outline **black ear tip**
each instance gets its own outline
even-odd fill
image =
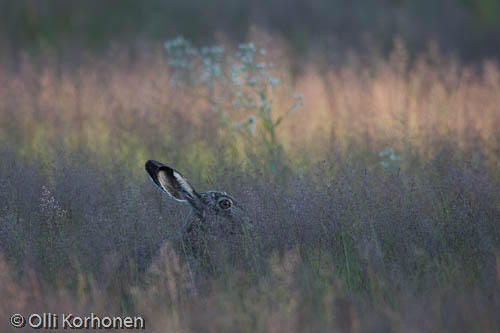
[[[154,160],[148,160],[145,164],[145,168],[148,173],[152,178],[156,178],[156,173],[158,170],[162,165],[161,163]]]
[[[145,166],[146,170],[155,169],[156,169],[162,166],[162,163],[159,162],[154,160],[148,160],[145,164]]]

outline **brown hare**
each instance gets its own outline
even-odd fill
[[[212,244],[230,244],[250,226],[250,221],[244,209],[237,203],[235,199],[224,192],[212,190],[198,193],[182,174],[173,168],[154,160],[148,160],[145,165],[145,169],[155,184],[172,198],[177,201],[185,203],[190,206],[191,210],[182,228],[167,240],[173,241],[174,248],[192,257],[197,257],[206,253]],[[143,266],[140,261],[149,262],[152,252],[156,252],[162,245],[163,241],[145,253],[137,253],[138,257],[145,256],[144,260],[139,259],[139,266]]]
[[[152,244],[133,249],[130,254],[123,257],[118,262],[112,255],[108,261],[111,264],[119,262],[116,266],[106,268],[109,272],[106,280],[109,294],[115,297],[120,297],[128,292],[131,281],[138,281],[147,270],[160,252],[161,248],[166,244],[166,249],[176,251],[181,257],[202,270],[211,266],[218,257],[219,249],[238,257],[237,251],[232,251],[251,224],[244,210],[235,200],[225,192],[215,191],[197,192],[181,173],[170,167],[154,160],[148,160],[145,165],[146,171],[157,186],[175,200],[189,205],[191,210],[180,230]]]

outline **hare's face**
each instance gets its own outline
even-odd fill
[[[207,225],[216,226],[220,229],[232,233],[240,231],[243,224],[248,224],[250,221],[246,214],[245,210],[239,205],[233,197],[229,196],[226,192],[212,191],[208,191],[200,194],[201,200],[205,208],[203,211],[205,215],[201,218],[206,222]]]
[[[146,169],[151,178],[159,188],[171,196],[174,200],[187,203],[192,209],[192,215],[185,228],[188,232],[195,229],[199,232],[206,233],[220,233],[228,235],[238,233],[243,230],[243,225],[249,225],[250,221],[242,207],[230,196],[227,193],[218,191],[209,191],[198,193],[194,189],[184,176],[174,169],[159,162],[150,160],[146,164]]]
[[[213,191],[208,191],[200,194],[202,201],[210,212],[217,215],[229,217],[233,216],[233,213],[237,214],[241,214],[241,208],[234,199],[225,192]]]

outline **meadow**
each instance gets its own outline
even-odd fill
[[[209,82],[175,81],[178,70],[206,64],[174,62],[164,48],[144,46],[133,51],[113,48],[104,56],[83,56],[74,64],[61,64],[51,53],[0,62],[0,331],[13,331],[8,319],[14,313],[71,312],[75,314],[143,315],[148,332],[235,331],[268,332],[500,332],[500,67],[493,60],[469,66],[435,49],[411,58],[399,42],[387,58],[374,52],[347,57],[341,64],[328,64],[319,56],[296,71],[282,43],[262,38],[265,52],[256,44],[252,68],[240,68],[258,74],[235,83],[217,72],[217,67],[210,74],[219,79]],[[189,209],[158,191],[143,169],[147,159],[157,159],[181,171],[198,190],[223,189],[244,205],[253,220],[252,232],[234,246],[219,249],[209,268],[186,260],[166,243],[145,273],[134,268],[133,252],[137,247],[153,245],[180,228]],[[216,64],[222,52],[244,52],[230,44],[206,52]],[[270,69],[265,75],[258,71],[259,63]],[[129,258],[132,265],[122,268],[123,258]]]

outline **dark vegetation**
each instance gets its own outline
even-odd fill
[[[336,63],[344,56],[347,50],[364,51],[367,46],[374,46],[387,53],[391,50],[394,36],[400,36],[413,54],[427,50],[430,40],[438,43],[446,52],[457,53],[465,60],[476,60],[500,55],[500,0],[391,0],[369,1],[319,0],[315,1],[301,0],[242,1],[218,0],[207,2],[192,0],[155,0],[139,1],[131,0],[89,1],[40,0],[1,0],[0,9],[0,40],[3,54],[18,54],[23,50],[58,49],[57,56],[74,58],[90,51],[99,53],[111,44],[135,45],[147,42],[157,43],[181,35],[191,40],[211,44],[218,38],[227,38],[236,43],[247,40],[252,27],[258,27],[286,40],[300,60],[311,50],[322,50],[328,52]]]

